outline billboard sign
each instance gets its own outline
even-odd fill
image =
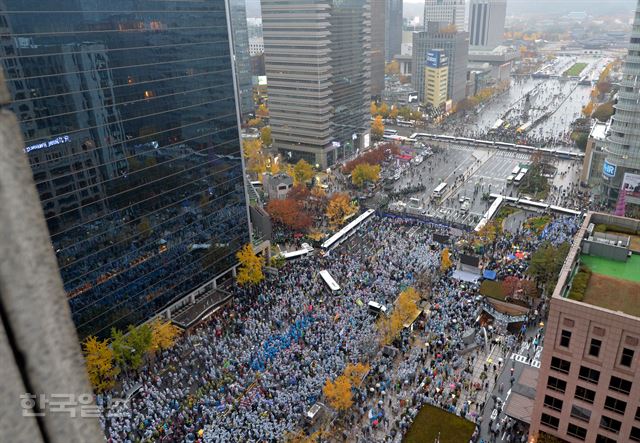
[[[605,177],[615,177],[617,168],[617,166],[605,160],[603,167],[603,173]]]
[[[622,189],[626,190],[627,201],[633,203],[640,204],[640,175],[631,173],[625,173],[623,179],[622,185]]]
[[[432,50],[427,52],[426,65],[431,68],[439,68],[447,65],[447,57],[443,51]]]

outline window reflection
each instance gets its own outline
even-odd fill
[[[98,2],[79,0],[0,0],[2,62],[14,101],[12,107],[21,124],[29,158],[76,325],[82,338],[90,334],[107,335],[112,328],[140,322],[232,266],[236,250],[249,240],[235,102],[224,3],[220,0],[157,2],[134,0],[109,2],[109,12],[96,10]]]

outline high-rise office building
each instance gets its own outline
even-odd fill
[[[235,252],[250,239],[238,126],[238,114],[229,31],[228,10],[223,0],[173,1],[111,0],[107,9],[90,0],[0,0],[2,34],[1,55],[7,85],[13,97],[11,108],[19,120],[50,235],[80,337],[108,335],[110,329],[140,323],[212,281],[235,265]]]
[[[369,144],[370,74],[370,6],[367,0],[326,1],[312,0],[263,0],[261,4],[271,127],[274,144],[291,162],[302,159],[325,168],[351,155],[359,148]]]
[[[538,441],[544,432],[569,443],[588,442],[608,443],[640,441],[640,358],[640,284],[637,280],[638,253],[629,254],[633,248],[628,232],[640,232],[640,221],[598,213],[588,213],[570,248],[551,299],[548,319],[544,324],[545,331],[530,429],[530,441]],[[607,225],[607,232],[597,232],[593,227],[602,224]],[[530,410],[531,405],[518,406]]]
[[[247,18],[246,13],[246,0],[229,0],[232,32],[232,40],[234,48],[234,56],[238,87],[239,103],[241,114],[243,118],[254,112],[252,77],[250,55],[251,50],[249,43]]]
[[[627,204],[640,204],[640,83],[638,79],[640,72],[640,1],[638,1],[634,19],[627,58],[622,67],[622,78],[614,113],[607,139],[603,144],[604,166],[602,171],[593,171],[602,176],[603,185],[601,190],[602,196],[612,204],[617,201],[620,190],[624,187],[630,192],[626,199]]]
[[[414,32],[413,37],[412,64],[412,85],[418,93],[420,102],[425,102],[424,70],[427,65],[427,54],[434,49],[443,49],[448,61],[448,76],[447,95],[455,104],[466,97],[467,66],[469,50],[468,37],[467,33],[459,31],[443,22],[429,22],[426,31]]]
[[[395,56],[401,54],[403,26],[403,0],[386,0],[385,33],[385,56],[386,62],[391,62]]]
[[[469,7],[469,34],[470,46],[476,46],[491,49],[497,47],[503,39],[507,5],[506,0],[471,0]]]
[[[454,25],[460,33],[465,31],[465,0],[425,0],[423,20],[424,29],[426,30],[428,22],[443,22],[450,25]]]
[[[435,49],[427,53],[426,65],[424,69],[424,82],[425,86],[424,97],[425,95],[424,103],[432,106],[435,108],[439,108],[445,104],[448,97],[447,93],[448,79],[448,60],[443,49]]]
[[[371,0],[371,95],[379,98],[385,85],[385,44],[386,36],[385,34],[386,28],[387,0]]]

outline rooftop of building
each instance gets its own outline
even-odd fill
[[[591,138],[598,141],[602,141],[605,140],[608,130],[609,132],[610,122],[605,122],[607,123],[596,121],[592,127],[589,136]]]
[[[568,299],[618,313],[640,318],[640,220],[599,213],[589,212],[575,237],[559,278],[553,297]]]
[[[503,45],[492,48],[487,48],[472,46],[469,50],[469,61],[491,61],[495,62],[500,61],[505,62],[513,60],[518,58],[518,53],[512,48],[508,46],[501,46]]]

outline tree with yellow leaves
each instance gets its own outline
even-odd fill
[[[262,270],[264,263],[264,258],[256,255],[251,244],[249,243],[242,248],[236,255],[240,265],[238,270],[236,279],[238,284],[242,286],[256,284],[260,282],[265,278]]]
[[[247,125],[250,127],[257,127],[261,125],[262,125],[262,119],[258,117],[256,118],[255,118],[248,120]]]
[[[397,60],[394,60],[385,65],[385,74],[390,75],[396,75],[400,73],[400,68],[399,64]]]
[[[377,140],[381,140],[384,134],[384,126],[381,115],[377,115],[371,124],[371,135],[373,139]]]
[[[259,176],[266,170],[265,160],[263,154],[261,140],[257,139],[253,140],[247,140],[243,141],[243,153],[245,158],[246,168],[249,173]]]
[[[269,115],[269,111],[265,103],[262,104],[261,103],[256,111],[256,115],[260,117],[266,117]]]
[[[270,126],[266,126],[261,129],[260,133],[261,137],[261,140],[264,145],[269,146],[271,145],[273,141],[272,136],[272,131]]]
[[[352,386],[359,386],[363,379],[370,370],[370,365],[358,362],[357,364],[348,363],[343,372],[343,373],[349,380]]]
[[[388,117],[391,119],[395,119],[398,117],[399,111],[397,106],[393,105],[389,113]]]
[[[293,170],[296,183],[305,183],[313,178],[314,174],[313,167],[307,162],[303,158],[296,163]]]
[[[340,375],[333,382],[329,379],[327,379],[323,388],[323,392],[327,399],[330,406],[339,411],[344,411],[348,409],[353,405],[352,386],[348,377],[344,375]]]
[[[379,165],[372,165],[367,163],[363,163],[356,166],[352,172],[351,176],[352,182],[356,187],[361,187],[367,182],[375,182],[379,180],[380,176],[380,171],[381,169]]]
[[[452,265],[451,258],[450,260],[450,255],[451,255],[448,248],[444,248],[441,255],[441,266],[440,268],[442,272],[446,272]]]
[[[176,339],[180,334],[180,329],[174,325],[169,321],[162,321],[157,319],[151,322],[152,333],[151,350],[155,351],[158,350],[162,350],[170,348],[174,345]]]
[[[377,320],[377,328],[379,336],[380,344],[384,346],[391,344],[399,334],[403,326],[402,317],[398,311],[394,310],[392,314],[388,317],[383,315]]]
[[[113,351],[109,346],[109,340],[98,340],[94,335],[86,339],[82,344],[88,376],[91,383],[98,394],[112,388],[115,384],[116,378],[120,371],[118,367],[114,365],[114,355]]]
[[[378,109],[378,113],[382,118],[386,118],[387,117],[389,112],[389,108],[387,104],[383,102],[379,107]]]
[[[595,105],[594,105],[593,101],[590,101],[582,110],[582,114],[586,117],[590,117],[594,110]]]
[[[352,214],[356,211],[356,208],[351,204],[349,196],[345,193],[334,193],[327,206],[326,215],[329,220],[329,224],[333,227],[339,226],[344,220],[348,216]]]
[[[419,293],[413,288],[407,288],[406,290],[402,291],[397,300],[394,309],[394,314],[399,317],[399,323],[402,325],[410,323],[416,318],[419,312],[419,309],[417,305],[420,299]]]
[[[371,116],[376,116],[378,113],[378,109],[376,103],[373,101],[371,101],[370,108],[370,112]]]
[[[477,236],[483,244],[488,244],[493,242],[496,238],[499,232],[500,228],[496,222],[492,220],[488,222],[477,232]]]

